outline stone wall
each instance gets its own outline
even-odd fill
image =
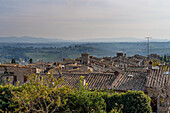
[[[170,103],[170,93],[168,89],[160,88],[147,88],[148,96],[152,98],[152,99],[155,98],[156,102],[157,106],[156,104],[157,110],[156,112],[159,113],[169,113],[170,111],[170,107],[169,109]]]
[[[13,76],[16,77],[17,81],[19,81],[20,84],[23,84],[24,83],[24,79],[26,79],[26,76],[31,74],[36,73],[36,68],[25,67],[23,66],[24,67],[14,66],[0,66],[0,71],[9,72],[7,73],[13,72],[14,73]]]
[[[14,77],[10,75],[1,75],[1,78],[0,83],[4,84],[7,83],[12,83],[12,85],[14,81]]]

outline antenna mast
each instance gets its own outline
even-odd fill
[[[150,41],[151,37],[146,37],[147,40],[148,38],[148,48],[147,46],[148,50],[148,57],[149,59],[150,51]]]

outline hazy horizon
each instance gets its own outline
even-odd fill
[[[99,42],[100,43],[106,43],[123,42],[134,42],[138,43],[143,42],[148,42],[148,40],[145,36],[145,38],[141,38],[127,37],[111,38],[98,38],[84,39],[72,40],[74,39],[70,40],[66,40],[57,38],[53,38],[39,37],[23,36],[19,37],[15,36],[11,36],[7,37],[0,37],[0,43],[57,43],[64,42],[68,43],[66,42],[74,43],[78,42],[79,44],[79,42],[86,43],[90,42],[93,43]],[[150,38],[150,42],[170,42],[170,40],[166,39],[155,39],[151,37]]]
[[[144,39],[144,37],[149,36],[153,37],[153,39],[170,39],[170,16],[169,9],[170,1],[168,0],[131,0],[120,0],[118,1],[112,0],[53,0],[0,0],[0,37],[13,36],[30,36],[34,37],[57,38],[67,40],[97,39],[106,38],[132,37],[133,38]]]

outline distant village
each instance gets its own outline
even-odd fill
[[[167,59],[169,60],[170,56],[166,56],[162,58],[156,54],[151,54],[147,57],[139,55],[135,55],[131,57],[127,57],[125,53],[119,53],[114,57],[107,57],[99,58],[91,56],[87,53],[83,53],[80,58],[73,59],[69,59],[63,58],[63,60],[59,62],[41,62],[33,63],[32,61],[27,65],[21,65],[13,63],[6,63],[0,65],[0,83],[3,84],[9,82],[15,85],[18,81],[20,85],[27,82],[27,76],[33,73],[40,75],[40,77],[47,76],[51,73],[56,79],[60,78],[64,79],[61,85],[68,85],[71,87],[76,87],[77,82],[79,84],[80,76],[84,76],[83,84],[88,84],[88,88],[92,91],[97,90],[113,90],[119,93],[125,92],[129,90],[134,91],[142,91],[146,94],[151,97],[152,101],[151,104],[153,112],[164,113],[167,111],[170,111],[170,64]]]

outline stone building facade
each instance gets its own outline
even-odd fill
[[[0,73],[1,71],[0,77],[1,75],[1,81],[0,81],[1,83],[6,82],[8,82],[7,78],[8,79],[10,79],[10,82],[15,85],[16,82],[18,81],[20,85],[26,82],[27,80],[27,75],[29,75],[35,73],[36,73],[36,68],[32,68],[24,66],[16,65],[1,65],[0,68]]]
[[[90,62],[89,54],[88,53],[84,53],[81,55],[82,63],[83,64],[89,64]]]

